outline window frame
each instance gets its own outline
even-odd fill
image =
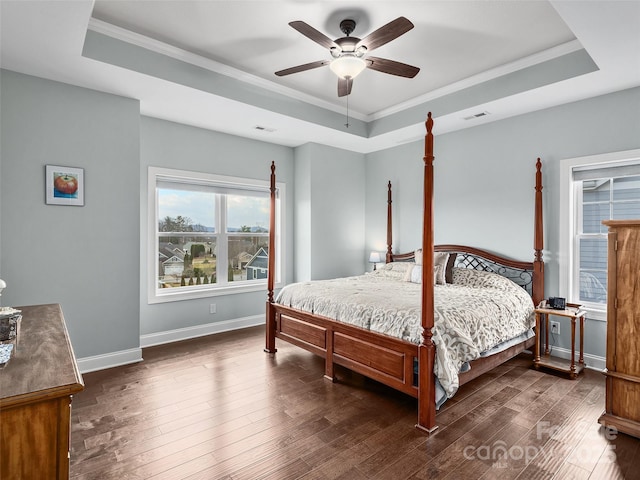
[[[220,283],[170,289],[158,289],[158,213],[157,190],[158,181],[178,181],[184,183],[198,185],[224,185],[233,190],[235,186],[241,189],[269,190],[270,182],[266,180],[226,176],[216,174],[148,166],[147,196],[147,304],[154,304],[260,291],[267,291],[267,278],[263,279],[220,284]],[[281,288],[285,283],[285,257],[281,253],[285,245],[285,220],[282,214],[286,196],[284,183],[276,182],[277,195],[276,202],[276,231],[275,244],[276,256],[275,260],[276,276],[273,288]],[[243,232],[226,232],[226,194],[216,194],[225,196],[224,202],[216,202],[216,231],[203,233],[204,235],[215,237],[218,250],[218,256],[227,254],[228,248],[222,241],[236,234],[242,235]],[[185,232],[186,236],[198,232]]]
[[[559,252],[558,256],[559,274],[559,295],[577,301],[575,293],[579,287],[577,264],[578,251],[576,244],[582,218],[582,209],[577,208],[581,199],[582,192],[579,186],[579,182],[573,181],[573,168],[586,166],[595,167],[604,167],[636,161],[640,161],[640,149],[630,150],[560,160],[560,189],[559,234]],[[585,306],[590,320],[606,321],[606,306],[588,302]]]

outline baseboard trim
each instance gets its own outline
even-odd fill
[[[251,327],[265,324],[265,316],[261,314],[253,316],[196,326],[144,335],[140,335],[140,347],[131,349],[77,359],[77,363],[80,373],[86,373],[126,365],[143,361],[142,348],[164,344],[219,333]]]
[[[140,342],[141,348],[149,347],[213,334],[236,330],[265,324],[265,318],[264,314],[235,319],[195,326],[155,333],[142,335],[140,337]]]
[[[93,356],[80,358],[77,361],[78,368],[81,373],[87,373],[91,372],[139,362],[143,360],[141,347],[131,349]]]
[[[586,353],[584,355],[585,367],[592,370],[601,371],[605,369],[606,365],[606,358]],[[571,350],[564,348],[556,346],[552,346],[552,351],[550,355],[569,360],[571,357]],[[576,360],[577,358],[577,351],[576,353]]]

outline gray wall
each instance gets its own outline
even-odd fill
[[[435,121],[434,167],[435,243],[458,243],[475,246],[502,253],[517,259],[533,260],[533,215],[535,159],[541,157],[543,164],[543,185],[545,236],[545,284],[546,296],[558,295],[559,203],[559,160],[567,158],[640,148],[640,87],[442,135],[437,135],[437,117]],[[421,244],[423,141],[367,155],[366,238],[371,248],[385,242],[386,222],[386,183],[391,180],[394,187],[394,251],[411,251]],[[605,322],[588,321],[585,331],[585,350],[593,355],[605,356]],[[561,347],[570,346],[567,329],[562,330]]]
[[[294,149],[295,155],[295,194],[293,198],[294,202],[294,242],[295,246],[294,257],[294,276],[293,281],[306,281],[312,279],[312,262],[314,258],[312,254],[312,216],[311,193],[312,177],[311,179],[312,145],[308,143]]]
[[[287,240],[286,263],[288,281],[293,278],[293,201],[294,196],[293,179],[293,149],[148,117],[141,117],[140,138],[140,198],[141,251],[140,274],[141,278],[140,301],[140,334],[145,335],[264,314],[266,291],[227,295],[149,305],[147,299],[147,183],[149,166],[169,168],[240,177],[269,180],[271,162],[275,160],[277,181],[284,182],[288,199],[286,212]],[[216,303],[217,313],[213,315],[209,313],[209,303]]]
[[[362,274],[365,255],[364,245],[365,221],[365,159],[364,155],[344,150],[317,144],[307,144],[296,149],[296,281],[315,280]]]
[[[139,317],[138,312],[140,281],[138,273],[139,255],[139,105],[137,101],[2,70],[0,74],[1,122],[0,222],[2,226],[0,258],[2,269],[0,275],[9,285],[2,295],[3,305],[23,305],[49,303],[61,303],[76,356],[80,358],[139,347]],[[85,207],[45,205],[45,168],[47,164],[84,168],[85,181]]]

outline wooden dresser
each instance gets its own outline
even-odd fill
[[[605,411],[599,419],[600,424],[640,438],[640,220],[611,220],[602,222],[609,227],[608,240],[608,275],[606,369],[606,396]]]
[[[0,478],[7,480],[67,479],[69,475],[70,416],[72,394],[82,391],[84,386],[69,339],[60,305],[56,304],[16,307],[22,311],[21,330],[11,359],[0,372]]]

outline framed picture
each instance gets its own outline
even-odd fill
[[[46,165],[45,183],[46,187],[46,204],[61,205],[80,206],[84,206],[84,169],[80,168]]]

